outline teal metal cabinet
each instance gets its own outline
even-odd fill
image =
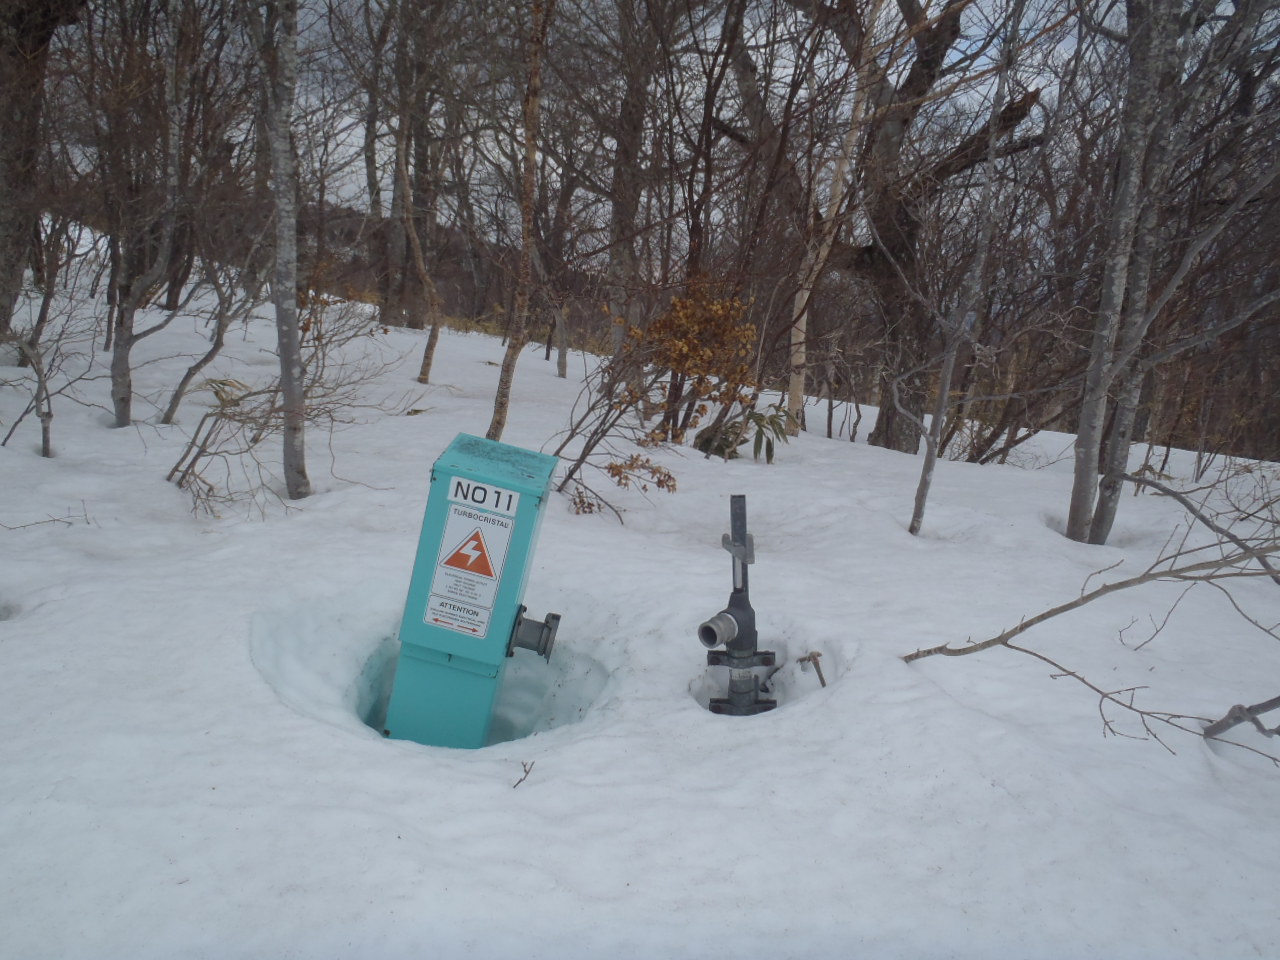
[[[558,462],[555,457],[464,434],[457,436],[433,466],[427,505],[399,636],[401,645],[384,734],[429,745],[471,748],[485,746],[505,664],[515,645],[530,647],[548,656],[559,616],[549,614],[546,624],[524,618],[521,600],[552,476]]]

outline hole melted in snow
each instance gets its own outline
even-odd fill
[[[255,614],[251,627],[250,654],[255,667],[283,703],[305,716],[340,726],[353,726],[356,722],[380,732],[383,728],[400,647],[384,609],[368,610],[367,601],[353,600],[348,603],[317,601]],[[580,654],[563,642],[554,648],[550,663],[525,650],[508,660],[494,715],[489,744],[516,739],[581,720],[606,684],[606,669],[593,658]]]
[[[497,701],[489,740],[490,744],[516,739],[581,720],[604,688],[607,680],[607,669],[592,657],[558,646],[552,650],[550,663],[528,651],[519,652],[508,662]]]

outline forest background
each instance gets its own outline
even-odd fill
[[[175,317],[198,290],[214,291],[209,356],[189,370],[158,417],[168,423],[237,318],[269,295],[276,309],[280,374],[254,415],[282,433],[287,496],[306,497],[305,427],[332,407],[315,400],[325,346],[320,311],[340,300],[373,304],[379,325],[431,329],[418,378],[427,383],[440,324],[481,327],[509,340],[489,436],[500,437],[516,354],[533,336],[605,357],[591,385],[601,409],[636,417],[641,445],[689,441],[724,454],[749,433],[822,429],[806,396],[838,401],[879,405],[869,442],[924,457],[923,494],[936,457],[998,462],[1042,428],[1075,433],[1075,475],[1066,534],[1079,541],[1106,542],[1134,441],[1264,459],[1280,459],[1276,339],[1280,12],[1271,0],[1232,3],[853,0],[530,0],[520,3],[371,0],[12,0],[0,23],[0,335],[33,373],[31,409],[50,426],[69,339],[92,338],[109,356],[114,424],[133,423],[132,348],[166,326],[137,327],[138,311],[154,303]],[[106,299],[88,331],[54,303],[56,291],[83,284]],[[588,447],[619,426],[621,414],[580,426]],[[614,473],[644,472],[646,458],[633,454]],[[766,390],[785,392],[785,402],[765,407]]]

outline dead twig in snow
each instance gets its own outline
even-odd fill
[[[823,688],[827,685],[823,673],[820,663],[820,659],[822,655],[819,651],[812,651],[805,656],[798,658],[797,662],[802,663],[811,663],[816,671],[820,683]]]
[[[1163,724],[1187,732],[1198,733],[1199,729],[1180,721],[1206,721],[1206,718],[1145,709],[1137,706],[1134,701],[1134,694],[1145,687],[1134,686],[1110,691],[1096,685],[1079,673],[1064,666],[1057,661],[1035,650],[1009,643],[1007,648],[1042,661],[1058,672],[1052,675],[1053,679],[1066,677],[1075,680],[1099,696],[1099,713],[1102,720],[1104,734],[1132,739],[1153,739],[1172,754],[1176,753],[1161,737],[1152,722]],[[1116,706],[1139,717],[1146,737],[1127,733],[1118,729],[1106,710],[1108,704]]]
[[[87,509],[82,501],[80,514],[68,513],[62,517],[49,516],[45,519],[16,525],[10,525],[0,522],[0,528],[11,531],[20,530],[47,524],[61,524],[65,526],[72,526],[78,523],[90,524],[92,522],[87,513]]]

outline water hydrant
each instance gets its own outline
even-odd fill
[[[746,495],[732,495],[730,499],[730,533],[723,535],[722,544],[733,560],[733,587],[725,608],[701,624],[698,629],[699,640],[707,649],[708,666],[728,666],[730,671],[728,697],[711,699],[709,705],[711,713],[746,717],[776,708],[776,700],[760,697],[760,679],[752,668],[774,666],[775,654],[771,651],[758,651],[755,612],[750,603],[747,566],[754,563],[754,540],[747,532]]]

